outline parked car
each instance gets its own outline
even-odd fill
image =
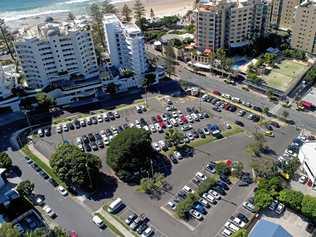
[[[212,189],[208,191],[208,194],[212,195],[215,199],[220,200],[221,198],[222,197],[218,194],[220,193],[217,193],[214,189],[213,191]]]
[[[235,120],[235,124],[241,127],[244,127],[244,123],[238,120]]]
[[[213,204],[216,204],[216,199],[211,195],[207,193],[205,193],[201,196],[209,202]]]
[[[284,204],[280,203],[278,203],[277,208],[276,206],[275,212],[280,215],[281,214],[284,212],[285,208]]]
[[[58,186],[57,188],[58,192],[60,192],[63,196],[67,196],[68,195],[68,191],[62,186]]]
[[[185,185],[182,189],[184,191],[188,193],[194,193],[194,192],[189,186]]]
[[[200,172],[197,172],[195,176],[196,178],[202,181],[204,181],[208,178],[202,173]]]
[[[198,220],[202,220],[203,218],[202,214],[199,212],[193,209],[192,208],[189,212],[191,216]]]
[[[99,216],[95,215],[95,217],[94,215],[92,219],[93,223],[94,223],[100,228],[104,228],[105,226],[105,225],[102,220]]]
[[[142,216],[139,216],[135,219],[134,220],[130,225],[130,227],[132,230],[136,230],[138,226],[142,223],[143,219]]]
[[[255,206],[251,203],[246,201],[246,202],[243,203],[243,207],[251,212],[254,212],[252,213],[256,212],[256,210]]]
[[[273,211],[277,208],[278,205],[278,201],[276,200],[272,200],[274,201],[270,204],[269,208],[272,212]]]
[[[226,193],[224,189],[222,187],[218,186],[215,186],[211,188],[222,195],[226,195]]]
[[[152,228],[150,227],[149,227],[142,233],[141,237],[149,237],[155,234],[154,233],[154,232]]]

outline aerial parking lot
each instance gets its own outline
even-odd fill
[[[34,147],[48,158],[52,155],[58,145],[63,142],[77,145],[80,149],[100,156],[103,162],[103,168],[105,172],[111,172],[106,163],[106,150],[109,142],[118,133],[128,127],[141,127],[151,132],[153,148],[161,152],[171,159],[172,167],[171,173],[165,178],[171,189],[163,191],[159,199],[151,199],[148,195],[138,192],[137,188],[119,183],[114,195],[121,197],[128,207],[116,215],[123,221],[133,213],[139,215],[143,214],[150,219],[150,225],[155,231],[155,236],[222,236],[226,233],[233,232],[235,227],[240,228],[246,220],[251,219],[254,214],[242,206],[253,194],[254,184],[243,186],[239,185],[240,181],[234,178],[225,190],[225,194],[220,194],[221,188],[208,192],[203,197],[203,204],[208,205],[201,221],[192,216],[187,222],[176,217],[174,207],[176,199],[198,189],[200,181],[206,177],[218,176],[212,170],[212,163],[229,160],[242,162],[245,172],[251,173],[251,160],[245,151],[246,146],[253,141],[253,133],[257,131],[267,132],[266,137],[267,143],[273,151],[273,157],[277,158],[284,150],[297,132],[294,127],[278,127],[274,124],[260,123],[261,118],[217,98],[199,98],[191,96],[177,97],[164,97],[151,99],[147,110],[143,105],[136,105],[122,110],[92,115],[88,118],[62,123],[50,128],[43,128],[33,139]],[[175,152],[165,139],[166,130],[172,127],[180,130],[186,135],[181,144],[187,144],[194,149],[193,153]],[[221,132],[222,138],[218,140],[217,129]],[[210,196],[217,199],[213,204]]]

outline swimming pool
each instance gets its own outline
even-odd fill
[[[240,67],[248,63],[248,61],[244,59],[241,59],[237,61],[233,64],[232,69],[235,70],[239,70]]]

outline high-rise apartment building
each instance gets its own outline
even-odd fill
[[[284,30],[291,30],[294,22],[294,15],[295,7],[300,4],[300,0],[273,0],[272,2],[271,23],[272,27]]]
[[[146,57],[145,55],[144,40],[143,34],[138,26],[132,23],[124,24],[113,14],[109,14],[104,16],[103,21],[104,30],[105,34],[105,39],[107,44],[107,48],[111,61],[112,65],[119,69],[128,69],[134,72],[136,77],[141,78],[143,77],[148,68]]]
[[[236,48],[248,45],[251,39],[265,35],[269,29],[270,22],[271,3],[261,0],[229,0],[231,1],[223,0],[216,1],[211,1],[200,3],[196,11],[196,32],[195,39],[197,48],[201,50],[209,49],[214,50],[221,48]]]
[[[40,25],[33,29],[28,30],[15,44],[15,49],[23,71],[27,81],[28,87],[33,89],[42,88],[52,83],[57,81],[70,79],[74,76],[83,79],[98,77],[98,68],[92,36],[89,30],[85,27],[80,27],[73,23],[63,22],[65,23],[47,23]]]
[[[291,47],[297,49],[305,51],[312,54],[316,54],[316,0],[307,0],[296,7],[294,17],[294,23],[292,29]]]

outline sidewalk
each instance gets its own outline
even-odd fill
[[[116,228],[126,237],[136,237],[126,229],[125,226],[124,226],[108,213],[101,207],[100,209],[95,212],[98,213],[102,215],[106,220]]]

